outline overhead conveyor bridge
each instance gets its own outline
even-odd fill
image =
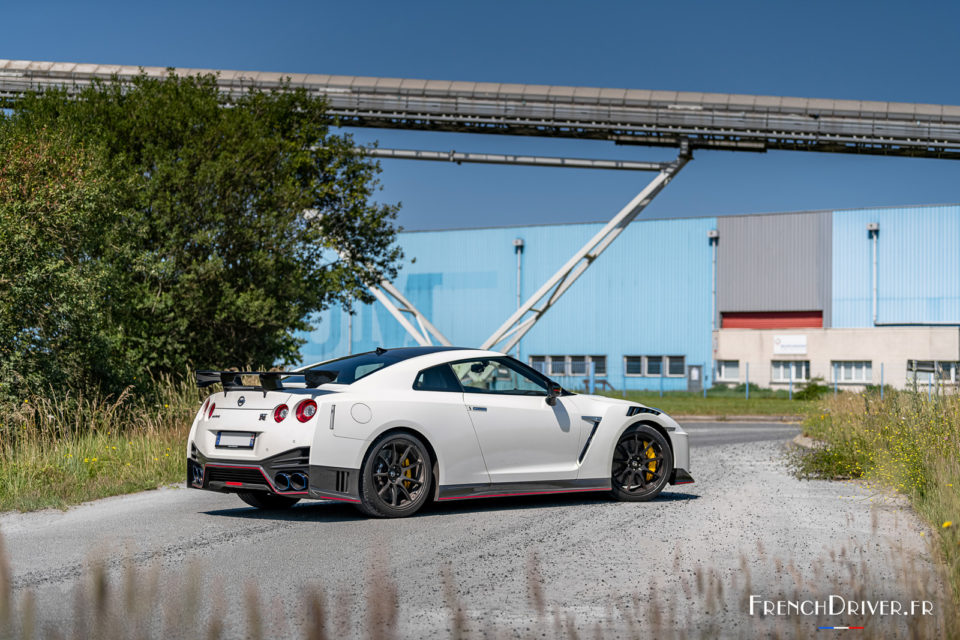
[[[431,130],[611,140],[618,143],[678,147],[684,138],[692,149],[718,149],[748,151],[782,149],[960,159],[960,106],[707,93],[385,78],[353,76],[177,68],[176,74],[216,73],[223,92],[236,94],[249,89],[301,88],[327,98],[331,110],[348,126]],[[8,105],[25,91],[59,86],[71,91],[114,76],[126,81],[141,73],[158,78],[169,72],[167,68],[8,60],[0,60],[0,96]]]
[[[331,113],[345,126],[607,140],[620,144],[675,147],[679,150],[675,161],[664,163],[407,150],[367,149],[372,157],[465,162],[490,162],[576,168],[599,168],[657,171],[658,175],[519,308],[481,347],[509,351],[625,228],[676,175],[698,149],[763,152],[771,149],[950,159],[960,159],[960,106],[706,93],[427,80],[331,75],[178,68],[171,71],[177,75],[216,74],[221,91],[229,97],[256,88],[262,90],[300,88],[326,99]],[[0,60],[0,106],[12,106],[25,92],[59,87],[73,94],[97,81],[128,81],[141,74],[159,78],[171,72],[168,68],[8,60]],[[370,288],[419,344],[431,344],[431,335],[444,345],[450,343],[389,281]]]

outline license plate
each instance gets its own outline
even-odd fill
[[[238,432],[220,431],[217,436],[216,443],[216,447],[221,448],[240,448],[253,449],[256,434],[252,432]]]

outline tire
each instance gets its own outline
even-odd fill
[[[396,433],[387,435],[374,443],[369,452],[361,469],[359,489],[361,511],[371,516],[392,518],[409,516],[417,512],[430,498],[432,478],[432,462],[428,451],[421,439],[409,433]]]
[[[264,510],[283,510],[288,509],[298,503],[300,498],[294,498],[276,495],[264,492],[238,492],[238,496],[247,504],[256,508]]]
[[[652,500],[659,495],[668,482],[673,469],[673,454],[669,444],[664,436],[657,430],[647,425],[641,424],[627,429],[620,438],[614,450],[611,468],[611,479],[612,493],[615,498],[622,501],[640,502]]]

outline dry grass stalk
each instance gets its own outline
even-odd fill
[[[776,638],[819,638],[817,626],[836,624],[859,624],[866,627],[863,637],[903,636],[935,640],[960,640],[960,627],[942,577],[925,575],[916,557],[894,548],[888,565],[896,568],[901,578],[894,584],[869,569],[864,551],[843,546],[835,550],[825,549],[811,567],[791,556],[786,558],[740,554],[740,569],[723,573],[712,567],[695,569],[690,579],[666,579],[677,587],[670,589],[654,576],[645,594],[610,593],[603,620],[582,619],[570,610],[550,610],[538,557],[531,553],[524,569],[529,612],[521,620],[472,617],[456,588],[452,567],[447,565],[438,577],[451,618],[448,636],[457,640],[494,637],[555,638],[569,640],[616,637],[696,638],[711,639],[738,633]],[[68,628],[44,628],[39,637],[69,640],[134,640],[194,638],[234,638],[242,630],[230,624],[222,594],[205,590],[199,565],[161,583],[158,566],[138,567],[127,558],[115,576],[103,562],[93,562],[74,590],[76,610]],[[398,637],[398,589],[384,567],[390,566],[382,559],[372,562],[362,602],[356,602],[345,592],[337,593],[335,610],[350,610],[355,604],[366,627],[350,628],[348,618],[330,619],[325,592],[319,586],[306,588],[303,608],[297,607],[298,619],[289,618],[282,601],[275,599],[269,614],[256,583],[247,583],[241,597],[246,618],[241,620],[243,636],[250,638],[305,638],[309,640],[362,636],[375,640]],[[849,600],[929,600],[938,604],[934,616],[855,616],[842,619],[826,616],[748,617],[748,597],[757,592],[771,599],[821,599],[834,592]],[[36,601],[31,593],[11,592],[12,580],[6,558],[0,550],[0,595],[5,602],[0,637],[16,640],[37,637]],[[436,628],[424,627],[419,630],[434,637]],[[740,624],[738,631],[727,626],[731,621]]]

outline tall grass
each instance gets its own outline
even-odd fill
[[[681,391],[665,391],[662,396],[656,391],[598,391],[602,395],[615,398],[622,398],[658,408],[672,415],[678,416],[689,415],[714,415],[723,417],[745,415],[785,416],[792,418],[805,415],[816,402],[788,398],[788,392],[784,390],[772,390],[768,389],[752,390],[747,400],[743,391],[736,391],[724,388],[714,387],[708,391],[705,399],[702,393]]]
[[[47,507],[62,507],[97,498],[154,488],[185,477],[185,458],[183,450],[188,430],[200,402],[200,394],[193,382],[166,377],[155,381],[153,391],[146,395],[135,394],[128,390],[116,397],[81,394],[68,389],[38,394],[21,403],[0,406],[0,510],[32,510]]]
[[[955,392],[930,396],[910,391],[887,391],[882,401],[876,393],[853,394],[847,393],[824,399],[819,411],[809,416],[803,425],[806,433],[823,444],[810,451],[797,454],[796,465],[801,475],[841,478],[861,478],[895,490],[907,496],[916,510],[938,531],[939,551],[948,570],[955,602],[960,606],[960,396]]]
[[[443,597],[420,599],[431,590],[403,594],[427,607],[404,613],[397,582],[384,569],[384,558],[372,558],[362,595],[359,600],[345,592],[330,591],[315,583],[284,597],[264,595],[254,582],[236,586],[226,595],[223,580],[205,580],[201,565],[194,563],[180,575],[162,575],[157,567],[139,567],[130,561],[112,574],[103,562],[93,561],[71,591],[61,594],[59,609],[38,611],[36,598],[31,591],[11,589],[12,579],[0,538],[0,638],[23,640],[40,637],[67,640],[131,640],[197,638],[302,638],[306,640],[365,637],[374,640],[429,637],[465,640],[476,638],[560,639],[607,638],[710,639],[721,638],[822,638],[821,626],[846,625],[863,627],[865,638],[908,637],[929,640],[958,640],[957,613],[944,601],[937,576],[923,576],[906,555],[891,549],[892,564],[900,578],[897,582],[875,575],[859,551],[839,546],[802,571],[795,560],[770,554],[761,546],[740,556],[740,571],[723,571],[710,567],[681,567],[679,555],[674,556],[672,586],[648,566],[650,590],[632,593],[619,591],[615,585],[595,585],[594,589],[609,590],[609,603],[602,612],[588,613],[553,604],[551,585],[545,581],[535,552],[512,570],[525,574],[526,594],[519,593],[514,614],[473,607],[457,590],[455,572],[468,569],[447,565],[436,578]],[[776,600],[823,600],[833,593],[856,603],[893,597],[903,603],[928,601],[935,605],[930,615],[764,615],[750,612],[750,596],[759,593]]]

